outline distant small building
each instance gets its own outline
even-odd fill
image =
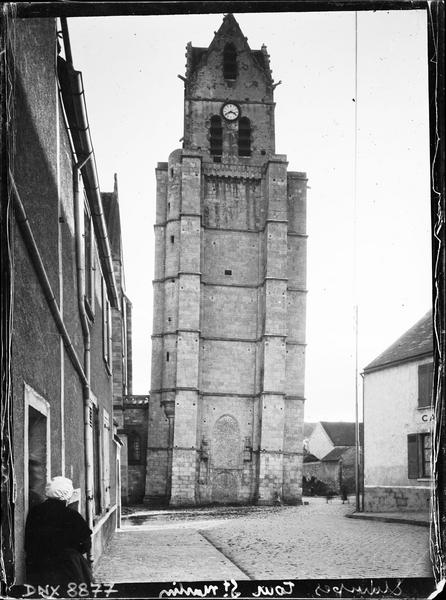
[[[325,422],[308,423],[304,424],[304,456],[303,465],[304,487],[308,491],[310,480],[319,482],[316,486],[315,493],[327,488],[339,493],[342,487],[346,488],[349,494],[355,491],[355,458],[356,454],[355,427],[355,422]],[[362,446],[363,432],[362,422],[359,426],[360,446]]]
[[[434,416],[432,406],[433,355],[432,310],[426,315],[364,369],[364,423],[365,427],[364,448],[364,511],[428,510],[431,491],[431,429]]]
[[[304,426],[304,436],[308,441],[309,452],[310,452],[320,459],[324,457],[336,447],[348,447],[355,446],[355,422],[331,422],[323,421],[315,423],[306,423]],[[362,423],[359,423],[359,429],[360,439],[362,439]]]
[[[308,454],[309,452],[309,439],[316,425],[316,423],[304,423],[303,438],[303,445],[304,455]]]

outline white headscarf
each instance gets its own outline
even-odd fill
[[[47,483],[45,493],[46,497],[56,499],[67,502],[73,494],[73,488],[72,481],[66,477],[60,476],[55,476],[51,481]]]

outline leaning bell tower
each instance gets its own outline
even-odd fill
[[[185,78],[183,148],[172,152],[167,163],[159,163],[156,169],[157,193],[152,366],[145,503],[180,505],[273,503],[279,500],[293,505],[301,502],[304,383],[306,282],[306,174],[287,171],[286,156],[275,153],[273,81],[266,47],[252,51],[232,14],[228,14],[208,48],[187,46],[187,68]]]

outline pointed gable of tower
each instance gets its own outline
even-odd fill
[[[186,97],[221,98],[230,97],[234,100],[272,101],[273,91],[273,82],[266,47],[263,45],[261,50],[251,50],[245,37],[233,15],[229,14],[224,17],[222,25],[215,35],[208,49],[195,47],[189,43],[187,47],[186,84]]]

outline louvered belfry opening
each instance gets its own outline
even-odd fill
[[[231,43],[227,43],[225,46],[223,56],[223,69],[224,79],[233,80],[237,79],[237,52],[235,46]]]
[[[242,117],[239,122],[238,139],[238,155],[242,157],[251,157],[251,125],[250,120],[246,117]]]
[[[223,131],[221,117],[217,115],[211,116],[210,129],[210,152],[216,162],[219,161],[215,159],[221,159],[223,143]]]

